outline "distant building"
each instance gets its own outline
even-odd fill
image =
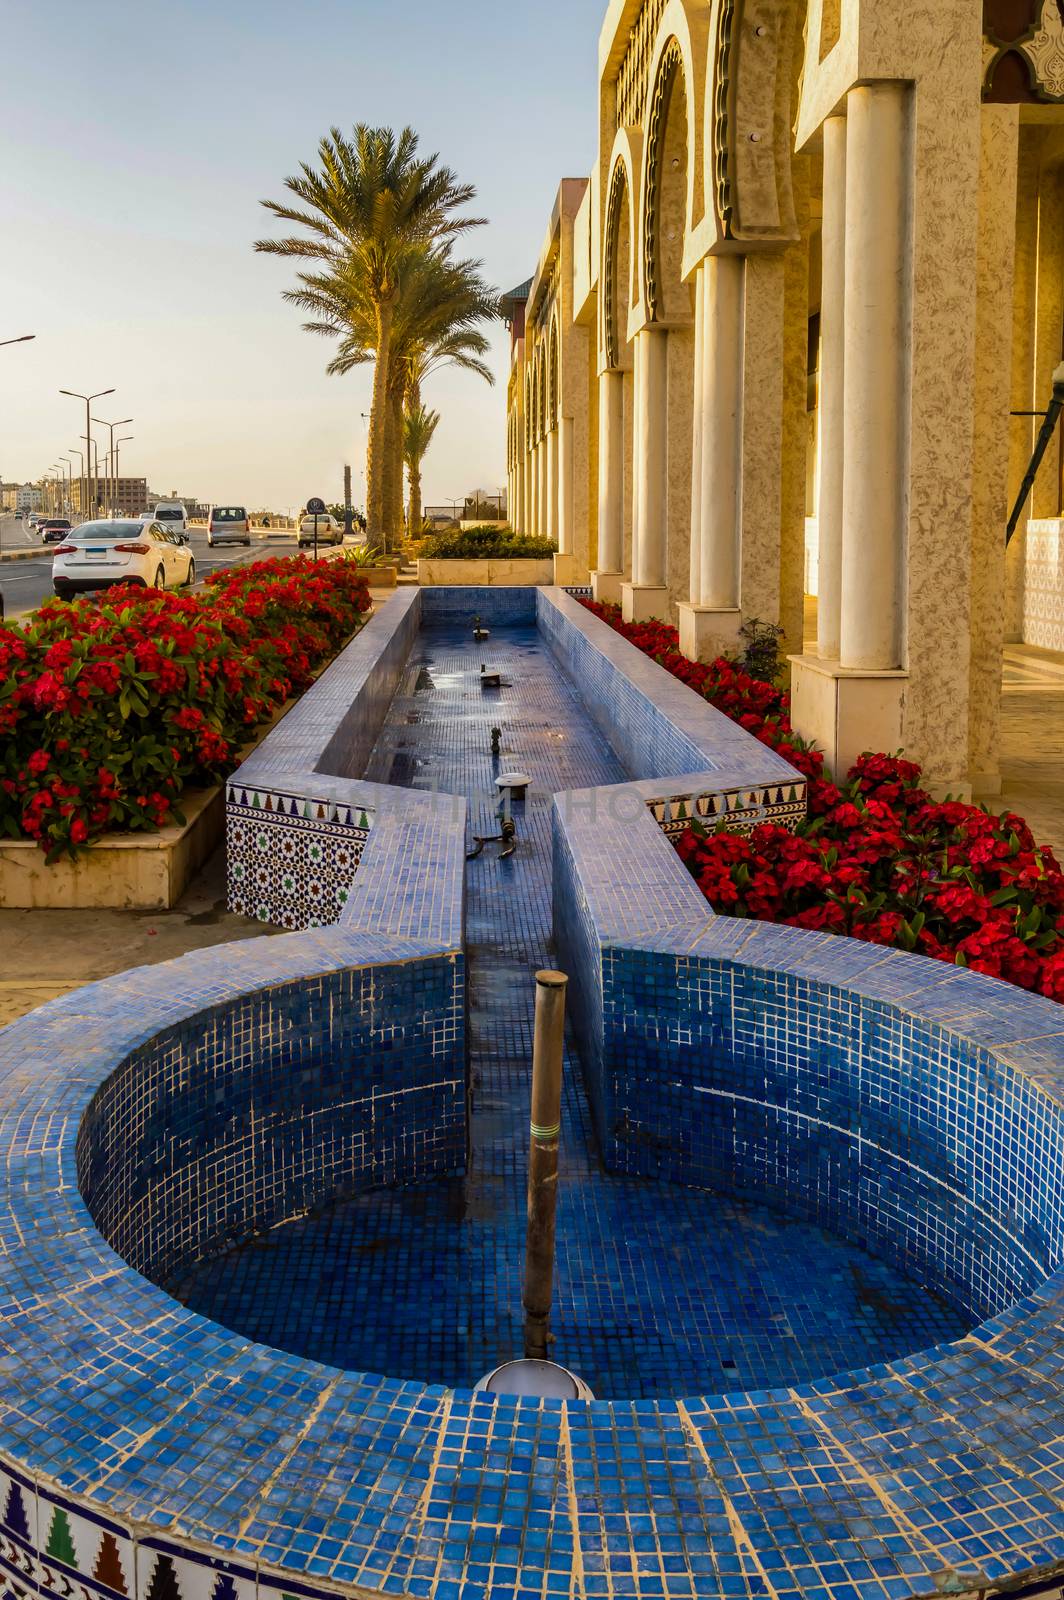
[[[42,492],[40,488],[31,484],[17,486],[15,511],[21,515],[32,513],[42,509]]]
[[[17,496],[20,486],[14,483],[0,483],[0,510],[8,512],[15,512],[17,504]]]
[[[96,510],[111,509],[123,515],[138,515],[149,506],[149,497],[145,477],[119,477],[114,492],[102,478],[99,487],[99,498],[98,507],[82,506],[83,480],[75,476],[71,485],[72,513],[79,516]]]

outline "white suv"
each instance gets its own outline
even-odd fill
[[[163,502],[156,505],[153,520],[185,539],[188,533],[188,521],[186,507],[180,502]]]

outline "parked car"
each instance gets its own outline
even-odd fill
[[[42,519],[38,524],[37,531],[41,538],[43,543],[62,543],[71,530],[71,523],[69,519],[57,518]]]
[[[317,523],[317,544],[341,544],[343,540],[343,528],[331,514],[318,514],[317,517],[302,510],[297,520],[297,547],[313,546],[315,542],[315,519]]]
[[[208,521],[207,538],[208,545],[213,546],[225,542],[234,542],[251,545],[250,519],[246,508],[242,506],[213,506],[210,512]]]
[[[179,533],[187,543],[188,527],[188,520],[186,508],[181,502],[161,502],[156,505],[153,520],[163,525],[170,530]]]
[[[60,597],[79,591],[103,588],[122,582],[132,582],[155,588],[177,588],[195,581],[195,560],[182,535],[156,522],[127,519],[107,519],[80,524],[54,552],[52,574],[53,590]]]

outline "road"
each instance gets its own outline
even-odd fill
[[[10,620],[34,609],[53,595],[51,580],[51,554],[33,535],[27,532],[19,519],[4,515],[0,520],[0,547],[5,552],[30,548],[42,550],[39,558],[0,562],[0,591],[3,595],[6,616]],[[250,548],[234,545],[217,546],[212,549],[207,545],[205,529],[193,528],[189,533],[198,574],[203,576],[219,567],[238,565],[269,556],[295,554],[296,547],[294,531],[267,538],[254,538]]]

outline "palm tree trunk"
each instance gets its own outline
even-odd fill
[[[422,515],[420,458],[408,460],[409,494],[408,525],[408,537],[416,537],[421,533]]]
[[[366,459],[367,529],[367,542],[388,549],[384,524],[383,479],[385,464],[385,431],[394,298],[390,297],[377,303],[377,343]]]
[[[409,492],[407,527],[408,538],[415,538],[420,534],[422,521],[421,485],[421,456],[407,461]],[[421,407],[420,380],[413,372],[408,380],[404,402],[404,412],[411,414],[417,413]]]
[[[401,540],[403,507],[402,412],[402,389],[392,384],[389,389],[386,406],[383,483],[383,526],[388,548],[392,547]]]

